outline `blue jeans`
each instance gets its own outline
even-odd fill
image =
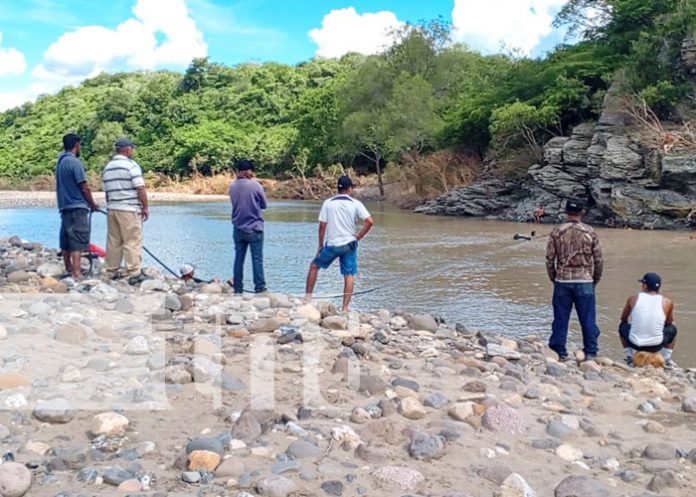
[[[549,342],[549,347],[553,350],[562,358],[569,354],[566,347],[570,315],[574,304],[583,333],[583,349],[586,355],[596,355],[598,351],[598,339],[600,331],[596,323],[595,294],[593,283],[572,283],[554,282],[553,302],[554,318],[552,325],[552,332]]]
[[[263,242],[264,236],[263,231],[247,231],[234,228],[235,253],[234,268],[234,289],[235,293],[243,293],[244,266],[247,250],[250,246],[251,252],[252,266],[255,292],[259,293],[266,290],[266,285],[263,266]]]
[[[325,245],[316,257],[313,262],[322,269],[327,269],[333,262],[337,258],[339,257],[341,274],[344,276],[352,276],[358,274],[357,252],[358,242],[354,241],[342,246],[333,246]]]

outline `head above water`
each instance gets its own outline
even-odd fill
[[[653,272],[649,272],[644,275],[639,281],[647,291],[652,292],[659,292],[661,287],[661,278],[659,274]]]
[[[65,152],[70,152],[77,151],[76,155],[79,154],[79,150],[81,143],[81,139],[79,135],[70,133],[63,136],[63,144]]]
[[[576,198],[571,198],[567,200],[565,207],[565,212],[568,216],[573,217],[580,217],[585,209],[585,203],[582,199]]]
[[[337,185],[337,189],[339,193],[349,193],[355,186],[351,178],[347,175],[343,175],[338,178]]]

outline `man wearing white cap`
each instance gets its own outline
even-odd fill
[[[107,252],[105,269],[108,276],[114,278],[120,274],[121,261],[125,263],[125,274],[120,275],[128,278],[129,285],[136,285],[149,278],[142,273],[143,222],[149,218],[149,210],[147,194],[141,168],[132,158],[136,145],[127,138],[119,138],[115,143],[115,154],[104,170],[102,175],[103,187],[107,199],[108,221]]]

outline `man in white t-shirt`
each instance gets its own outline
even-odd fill
[[[661,352],[664,357],[666,367],[675,367],[676,365],[672,359],[672,353],[675,345],[677,330],[674,324],[674,302],[660,295],[661,277],[655,273],[647,273],[638,281],[642,284],[640,293],[629,297],[621,315],[621,323],[619,327],[619,335],[626,354],[626,362],[632,365],[633,351]]]
[[[337,183],[338,195],[331,197],[323,203],[319,216],[319,245],[316,256],[311,264],[307,278],[305,302],[310,303],[316,282],[319,269],[327,269],[337,257],[340,261],[341,273],[344,277],[343,312],[348,311],[354,288],[354,277],[358,273],[357,254],[358,242],[363,239],[372,227],[374,223],[370,214],[363,204],[351,196],[354,184],[349,176],[344,175],[339,178]],[[364,222],[362,229],[356,233],[356,221],[357,217]]]

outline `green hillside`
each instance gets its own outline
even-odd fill
[[[693,110],[682,102],[696,102],[693,76],[683,69],[679,52],[684,39],[695,34],[696,0],[571,0],[555,20],[559,26],[567,26],[579,42],[558,48],[543,59],[529,59],[515,54],[484,56],[463,46],[449,44],[449,26],[438,21],[411,27],[400,33],[400,42],[382,55],[366,57],[350,53],[339,60],[313,60],[293,66],[271,63],[229,67],[204,60],[194,60],[185,74],[165,72],[106,74],[0,114],[0,176],[13,183],[52,172],[63,133],[76,132],[83,136],[83,157],[90,169],[99,171],[111,153],[115,137],[129,135],[139,144],[137,157],[146,170],[172,175],[211,174],[229,169],[232,158],[244,156],[257,160],[262,174],[275,177],[291,171],[309,175],[315,167],[350,162],[362,172],[374,172],[388,165],[393,170],[416,168],[424,156],[442,149],[463,151],[471,157],[493,157],[511,175],[520,164],[532,165],[529,156],[539,153],[538,145],[552,135],[565,133],[573,124],[597,116],[605,92],[618,70],[628,84],[627,91],[643,98],[663,118],[679,120]]]

